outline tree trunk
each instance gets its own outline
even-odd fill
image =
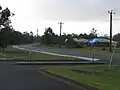
[[[4,52],[4,48],[5,48],[3,44],[2,49],[3,53]]]

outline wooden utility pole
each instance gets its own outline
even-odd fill
[[[110,10],[110,11],[107,12],[110,14],[110,52],[112,52],[112,15],[116,13],[112,11],[114,10]]]
[[[65,24],[61,22],[58,22],[59,25],[60,23],[60,49],[61,47],[61,36],[62,24]]]

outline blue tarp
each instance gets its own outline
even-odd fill
[[[89,40],[90,45],[91,44],[96,43],[96,42],[101,43],[105,42],[106,39],[102,38],[95,38],[91,40]]]

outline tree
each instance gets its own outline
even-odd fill
[[[78,35],[78,38],[88,38],[89,37],[86,33],[82,34],[82,33]]]
[[[0,46],[4,52],[4,48],[6,48],[9,40],[7,39],[9,39],[8,36],[9,28],[2,28],[0,32]]]
[[[12,13],[11,13],[9,9],[7,7],[3,10],[2,11],[1,13],[0,11],[0,17],[1,15],[0,20],[0,26],[1,26],[5,27],[10,25],[11,21],[10,17],[16,15]]]
[[[50,45],[54,43],[54,40],[55,34],[51,28],[49,27],[50,28],[46,28],[43,36],[42,37],[43,42],[42,40],[42,42],[47,45]]]
[[[94,28],[93,27],[89,35],[89,39],[91,39],[96,38],[98,34],[96,29]]]
[[[106,34],[99,36],[100,38],[109,39],[109,36]]]
[[[118,42],[117,47],[120,47],[120,33],[117,34],[116,33],[113,37],[113,40]]]
[[[34,41],[33,32],[31,30],[30,35],[30,42],[33,43]]]
[[[97,36],[97,30],[94,28],[92,28],[90,35],[93,36]]]
[[[120,42],[120,33],[117,34],[113,36],[113,40]]]
[[[0,29],[1,27],[0,34],[1,34],[0,39],[0,46],[3,50],[4,52],[4,48],[8,46],[7,45],[9,40],[8,34],[10,33],[8,33],[10,29],[11,25],[10,27],[11,22],[10,17],[11,16],[15,15],[14,14],[10,12],[11,11],[7,8],[6,7],[3,11],[1,6],[0,5],[0,10],[2,10],[0,13],[0,17],[1,15],[0,20]]]
[[[97,36],[97,30],[94,28],[92,28],[91,33],[92,34],[95,36]]]

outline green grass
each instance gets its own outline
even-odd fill
[[[64,51],[68,50],[67,51],[79,52],[77,53],[82,52],[92,53],[92,48],[91,47],[79,48],[60,48],[56,47],[52,46],[54,47],[49,47],[42,44],[36,44],[38,45],[34,45],[34,47],[40,47],[53,49],[58,51],[62,51],[60,50]],[[102,48],[100,47],[95,47],[95,53],[99,55],[104,55],[105,54],[111,56],[111,55],[113,53],[109,52],[109,47],[106,48],[106,50],[102,50]],[[114,54],[119,56],[120,54],[120,48],[116,48],[115,52],[116,53]]]
[[[68,50],[79,51],[86,51],[91,52],[92,48],[90,47],[87,47],[83,48],[72,48]],[[102,48],[100,47],[95,47],[95,51],[101,53],[105,52],[106,54],[106,52],[109,53],[111,53],[109,51],[109,47],[106,48],[106,50],[102,50]],[[120,48],[116,48],[115,53],[119,53],[120,55]]]
[[[61,66],[63,67],[59,66],[48,66],[43,68],[49,72],[60,75],[64,77],[66,77],[72,79],[76,81],[81,82],[85,84],[89,84],[88,85],[96,87],[102,90],[120,90],[120,68],[119,64],[118,66],[112,66],[112,68],[110,69],[106,68],[109,66],[98,65],[98,66],[93,67],[95,66]],[[95,72],[98,71],[101,72],[97,74],[93,73],[89,74],[74,72],[70,70],[83,70]]]
[[[28,60],[29,58],[29,52],[28,51],[16,49],[10,46],[7,47],[9,48],[6,48],[4,52],[0,51],[0,55],[5,55],[14,60],[22,59],[23,60]],[[32,52],[31,55],[31,60],[73,60],[76,58],[65,57],[55,56],[51,55],[43,54],[36,52]]]

